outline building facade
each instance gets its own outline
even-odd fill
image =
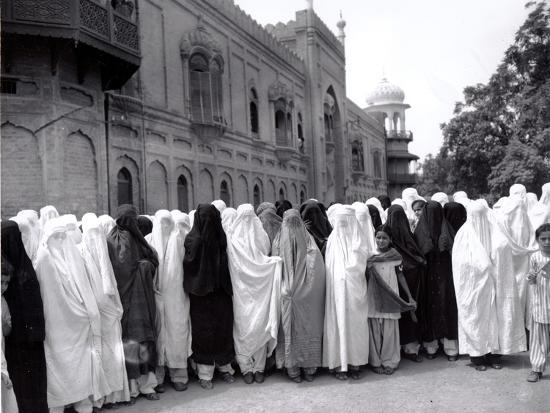
[[[313,197],[326,203],[359,201],[387,192],[386,143],[383,121],[354,104],[346,96],[345,71],[344,21],[340,21],[338,38],[324,24],[311,7],[297,12],[293,21],[263,28],[229,0],[118,1],[96,0],[54,0],[47,2],[27,0],[10,0],[2,3],[2,216],[10,216],[22,208],[37,209],[46,204],[56,205],[62,213],[114,213],[120,203],[133,203],[149,214],[161,208],[191,210],[199,203],[221,198],[229,205],[287,199],[296,204]]]

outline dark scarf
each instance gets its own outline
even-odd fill
[[[387,251],[370,257],[367,262],[367,273],[368,287],[372,292],[375,302],[375,308],[378,312],[387,313],[398,313],[412,311],[416,310],[416,303],[410,296],[408,301],[404,300],[395,292],[391,288],[384,280],[375,269],[374,264],[378,262],[398,261],[402,261],[401,255],[395,249],[391,248]]]
[[[375,230],[379,228],[382,224],[382,219],[381,221],[380,213],[377,207],[373,205],[367,205],[371,218],[372,224]]]
[[[444,220],[443,211],[441,204],[435,201],[428,201],[425,205],[417,224],[414,234],[415,239],[423,254],[426,255],[439,247],[439,240],[441,233]]]
[[[153,227],[153,223],[148,217],[144,216],[138,216],[137,220],[137,224],[140,231],[140,232],[143,236],[144,237],[152,232]]]
[[[382,194],[383,195],[379,195],[378,198],[381,204],[383,210],[387,210],[391,205],[391,201],[388,195]]]
[[[466,208],[462,204],[455,202],[449,202],[443,207],[444,213],[444,217],[441,234],[439,241],[439,245],[440,251],[447,251],[451,254],[455,236],[462,225],[466,222],[467,216]]]
[[[13,330],[10,335],[10,342],[42,342],[45,338],[45,325],[42,300],[40,292],[40,286],[33,266],[25,251],[18,225],[13,221],[2,221],[1,226],[1,248],[2,256],[14,267],[14,272],[9,282],[8,287],[4,295],[11,313]]]
[[[282,200],[281,202],[276,205],[277,209],[276,212],[279,217],[283,218],[284,212],[290,209],[292,209],[292,204],[287,200]]]
[[[185,276],[184,281],[185,291],[189,294],[204,296],[221,287],[228,295],[232,295],[231,282],[228,265],[226,236],[222,226],[220,212],[211,204],[200,204],[195,213],[193,226],[185,240],[185,255],[183,263]]]
[[[317,245],[323,256],[325,253],[326,243],[330,234],[332,231],[332,227],[329,222],[323,205],[311,200],[309,200],[302,204],[300,208],[300,214],[308,232],[312,235]]]
[[[415,268],[421,265],[425,265],[426,261],[411,232],[409,222],[404,210],[400,205],[392,205],[388,210],[388,218],[387,216],[386,226],[390,228],[392,239],[392,243],[395,248],[403,258],[403,268],[406,270]]]

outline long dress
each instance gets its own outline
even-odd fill
[[[327,240],[332,230],[332,227],[328,220],[326,212],[323,205],[314,200],[309,200],[301,205],[300,212],[302,219],[308,231],[313,237],[323,257],[325,256]]]
[[[237,361],[243,373],[260,371],[264,371],[266,356],[270,356],[277,343],[278,322],[282,261],[278,256],[270,257],[271,244],[268,236],[250,204],[243,204],[238,207],[237,216],[231,228],[227,233],[228,243],[227,252],[232,284],[234,321],[233,336]]]
[[[2,255],[14,268],[14,273],[11,278],[4,296],[10,309],[12,321],[12,331],[5,341],[5,354],[8,370],[13,386],[20,412],[29,413],[40,413],[47,412],[46,362],[44,349],[45,325],[43,303],[40,292],[40,286],[33,266],[25,251],[18,226],[14,221],[2,221],[1,226],[1,243]]]
[[[193,360],[199,364],[212,366],[216,364],[221,366],[230,363],[234,357],[233,334],[233,312],[231,279],[228,266],[227,251],[227,240],[221,224],[221,215],[214,205],[200,204],[194,214],[193,227],[185,239],[184,274],[184,289],[189,294],[190,302],[190,314],[192,330],[192,344]]]
[[[470,201],[468,208],[468,217],[466,222],[458,231],[455,237],[452,258],[454,281],[458,311],[458,324],[459,350],[460,354],[468,354],[472,357],[480,357],[492,352],[499,352],[499,343],[498,320],[496,301],[496,277],[494,265],[491,260],[492,244],[491,224],[488,216],[489,210],[478,201]]]
[[[123,347],[121,322],[123,311],[112,266],[109,257],[106,237],[100,228],[98,219],[92,212],[84,215],[82,220],[83,236],[83,242],[78,247],[86,265],[88,277],[99,309],[101,320],[101,330],[102,348],[101,355],[102,363],[111,393],[105,398],[105,403],[116,403],[130,400],[129,386],[125,366],[125,360]]]
[[[47,335],[44,343],[47,369],[48,404],[50,408],[57,408],[81,401],[91,397],[92,401],[98,400],[111,392],[102,366],[100,353],[101,345],[101,321],[99,311],[88,279],[84,262],[75,246],[66,234],[66,228],[62,218],[53,218],[47,222],[43,230],[43,242],[38,251],[36,271],[40,284],[43,303]],[[66,238],[62,241],[52,240],[55,233],[62,233]]]
[[[171,214],[166,210],[161,210],[156,213],[153,227],[151,244],[158,254],[159,266],[155,279],[156,289],[157,316],[158,336],[157,343],[158,365],[168,367],[172,369],[186,369],[191,345],[191,329],[189,313],[189,298],[183,288],[183,273],[184,241],[186,233],[182,233],[176,226]],[[163,219],[165,223],[165,229],[163,229]]]
[[[277,367],[291,370],[298,367],[310,369],[322,366],[322,350],[325,304],[325,268],[323,258],[312,235],[308,233],[297,210],[289,210],[284,213],[281,231],[273,243],[273,254],[281,257],[283,261],[283,268],[281,288],[281,298],[280,321],[276,359]]]
[[[327,241],[325,260],[326,270],[326,289],[325,322],[323,341],[323,365],[331,369],[339,368],[345,373],[348,369],[348,365],[355,366],[363,365],[368,363],[369,348],[367,344],[369,340],[367,289],[367,284],[365,274],[367,255],[362,241],[358,222],[356,218],[354,209],[350,207],[339,206],[334,213],[334,228]]]

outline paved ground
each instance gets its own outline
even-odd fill
[[[528,354],[503,358],[504,369],[478,372],[471,368],[468,357],[462,357],[456,362],[450,362],[441,357],[418,364],[403,359],[399,370],[392,376],[377,375],[369,370],[364,370],[361,380],[341,382],[325,371],[311,383],[295,384],[278,372],[267,378],[265,383],[246,385],[240,375],[234,384],[227,384],[215,379],[213,390],[207,391],[201,389],[196,379],[191,380],[187,391],[179,393],[170,388],[161,396],[161,400],[154,402],[139,398],[136,405],[119,409],[117,413],[144,413],[151,412],[166,413],[189,412],[398,412],[402,413],[417,412],[479,412],[550,413],[550,372],[539,382],[534,384],[526,382],[526,376],[530,372]]]

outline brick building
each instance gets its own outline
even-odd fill
[[[137,0],[53,0],[49,1],[9,0],[2,2],[2,216],[10,216],[20,209],[55,204],[61,212],[73,212],[78,215],[88,211],[113,214],[120,203],[131,202],[150,214],[160,208],[190,210],[199,203],[219,198],[234,206],[246,202],[257,203],[285,198],[296,204],[312,196],[325,202],[363,200],[387,191],[385,123],[346,98],[345,70],[344,21],[339,22],[337,38],[310,8],[296,12],[295,21],[262,27],[229,0]]]

